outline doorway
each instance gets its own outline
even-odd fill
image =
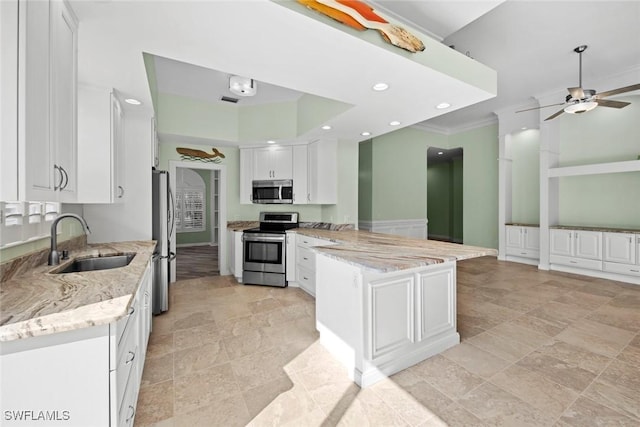
[[[428,229],[428,239],[457,243],[463,243],[463,148],[444,149],[430,146],[427,151],[427,207]]]
[[[170,185],[174,193],[175,207],[175,232],[171,237],[170,248],[177,255],[170,265],[171,281],[228,274],[225,251],[226,243],[226,186],[226,170],[224,165],[212,164],[199,164],[181,161],[169,161]]]

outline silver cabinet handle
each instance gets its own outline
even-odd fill
[[[62,172],[62,168],[59,166],[55,164],[54,165],[54,170],[58,170],[58,171],[60,175],[60,180],[58,184],[54,184],[54,191],[60,190],[64,181],[64,177]]]
[[[129,424],[134,417],[135,415],[135,408],[131,405],[129,405],[129,409],[131,414],[130,416],[126,418],[126,423]]]
[[[118,184],[119,193],[117,197],[120,198],[122,198],[124,196],[124,192],[125,192],[123,187],[119,185]]]
[[[125,363],[128,364],[132,363],[135,358],[135,353],[131,351],[129,351],[129,356],[131,357],[127,359]]]
[[[128,314],[130,315],[134,313],[135,311],[135,307],[133,306],[131,306]]]
[[[69,180],[68,174],[66,170],[63,167],[59,166],[59,168],[62,172],[64,176],[64,182],[59,189],[62,191],[63,190],[68,186]]]

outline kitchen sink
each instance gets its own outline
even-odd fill
[[[52,273],[58,274],[77,272],[84,272],[111,269],[128,266],[137,253],[133,252],[132,253],[128,253],[109,255],[105,255],[87,258],[80,258],[75,260],[65,267]]]

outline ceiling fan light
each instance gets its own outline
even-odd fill
[[[238,76],[231,76],[229,80],[229,90],[233,93],[239,96],[254,96],[257,91],[257,83],[252,79],[244,77]]]
[[[564,108],[564,112],[571,114],[583,113],[589,111],[593,110],[598,104],[594,101],[589,101],[587,102],[580,102],[569,105]]]

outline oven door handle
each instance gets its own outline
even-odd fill
[[[253,237],[249,237],[243,234],[242,239],[243,241],[248,242],[284,242],[285,240],[285,236],[269,236]]]

